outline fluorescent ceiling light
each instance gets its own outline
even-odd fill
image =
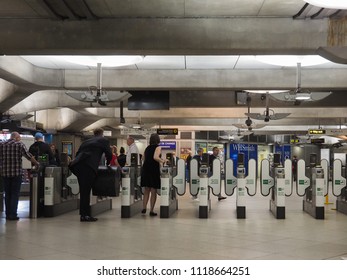
[[[288,67],[292,67],[297,66],[297,63],[301,63],[301,66],[311,66],[318,65],[326,63],[330,62],[329,61],[322,57],[317,55],[297,56],[293,55],[261,55],[259,56],[255,56],[256,60],[257,60],[264,63],[274,65]]]
[[[310,4],[318,7],[334,9],[347,9],[347,1],[345,0],[307,0],[303,1],[306,2]]]
[[[309,93],[297,93],[295,97],[296,100],[307,100],[311,99],[311,94]]]
[[[60,57],[68,62],[81,65],[88,66],[96,67],[97,63],[101,63],[102,67],[117,67],[129,65],[132,65],[143,61],[144,57],[145,56],[62,56]]]
[[[286,93],[290,91],[288,90],[243,90],[246,92],[251,93],[263,94],[270,93],[268,94],[282,93]]]

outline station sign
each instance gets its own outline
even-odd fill
[[[157,134],[160,135],[178,135],[178,128],[159,128],[161,129],[157,129]]]
[[[324,135],[326,134],[326,130],[324,129],[309,129],[308,132],[309,135]]]
[[[161,141],[159,144],[159,146],[163,149],[172,150],[176,150],[176,141]]]

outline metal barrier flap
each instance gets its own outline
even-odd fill
[[[219,195],[221,191],[221,163],[219,159],[214,159],[213,162],[213,173],[210,178],[209,176],[208,184],[210,188],[211,186],[212,192],[215,195]]]
[[[185,173],[185,162],[183,159],[179,159],[177,162],[177,175],[173,177],[173,185],[177,190],[177,194],[180,195],[184,195],[186,190]]]
[[[77,176],[76,176],[73,174],[68,177],[67,178],[67,184],[71,189],[72,194],[77,195],[79,192],[79,186]]]
[[[297,194],[300,196],[304,196],[306,188],[308,188],[311,184],[310,180],[309,178],[305,176],[305,169],[306,169],[304,160],[300,159],[297,163]]]
[[[270,176],[270,163],[268,159],[263,159],[261,163],[261,174],[260,181],[261,193],[263,196],[267,196],[270,194],[270,190],[274,185],[274,181],[273,177]]]
[[[231,159],[227,159],[225,163],[225,191],[226,195],[230,196],[233,195],[234,191],[234,190],[237,186],[237,179],[233,174],[233,160]]]
[[[192,159],[190,163],[190,194],[194,196],[198,194],[198,193],[200,178],[198,174],[198,162],[196,159]]]
[[[246,185],[247,191],[250,196],[252,196],[256,194],[256,160],[254,159],[250,159],[248,162],[248,175],[246,178]]]
[[[288,196],[292,195],[293,189],[293,184],[292,167],[292,162],[290,159],[286,159],[284,163],[285,175],[285,195]]]
[[[342,189],[346,186],[346,177],[345,179],[342,175],[342,164],[341,160],[337,159],[335,159],[333,163],[333,177],[332,192],[334,196],[340,196],[341,194]]]

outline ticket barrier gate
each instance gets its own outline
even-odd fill
[[[268,196],[271,191],[270,207],[270,211],[272,212],[276,219],[285,219],[285,197],[292,195],[292,164],[290,159],[286,159],[283,166],[280,162],[280,154],[274,154],[274,162],[270,169],[270,161],[267,159],[263,159],[261,163],[261,176],[260,180],[261,194],[264,196]]]
[[[225,161],[225,191],[226,195],[231,196],[233,195],[236,187],[236,213],[238,219],[246,219],[246,194],[253,197],[256,193],[256,162],[254,159],[250,159],[248,163],[248,176],[246,176],[246,171],[244,163],[244,158],[243,154],[239,154],[238,157],[237,173],[236,178],[234,175],[233,162],[232,158]]]
[[[79,200],[77,196],[72,193],[72,189],[67,185],[67,178],[69,174],[67,155],[66,153],[61,153],[61,167],[51,167],[49,166],[45,168],[44,189],[44,217],[52,217],[76,210],[79,208]]]
[[[185,188],[185,162],[183,159],[179,159],[176,164],[172,154],[168,153],[166,156],[168,160],[168,164],[161,168],[161,183],[160,196],[161,194],[160,203],[160,218],[169,218],[172,214],[178,210],[178,202],[177,195],[181,196],[185,194],[186,189]]]
[[[142,190],[140,185],[141,177],[141,168],[138,163],[138,154],[131,154],[131,165],[122,168],[122,181],[121,204],[121,218],[129,218],[141,212],[143,205],[143,197]]]
[[[324,159],[318,165],[316,162],[316,155],[311,153],[310,158],[310,165],[308,169],[307,168],[309,178],[306,175],[306,170],[305,161],[301,159],[297,164],[297,180],[296,184],[297,194],[303,197],[303,210],[309,214],[313,217],[317,219],[324,219],[325,213],[324,215],[325,210],[324,205],[325,197],[328,193],[328,161]]]
[[[342,175],[342,170],[343,168],[341,160],[337,159],[335,159],[333,165],[333,178],[332,191],[333,195],[337,197],[336,204],[336,210],[342,213],[347,214],[347,186],[346,179],[347,178]],[[345,171],[346,173],[346,167],[344,167]]]
[[[208,218],[208,214],[211,209],[210,190],[212,190],[213,195],[218,196],[221,191],[221,165],[219,159],[214,159],[213,164],[213,174],[209,175],[208,158],[208,154],[204,154],[202,162],[200,167],[198,167],[198,162],[196,159],[192,159],[190,165],[190,191],[191,195],[199,197],[199,218]]]

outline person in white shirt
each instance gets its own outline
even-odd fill
[[[136,146],[134,138],[129,136],[127,139],[128,151],[127,149],[126,160],[126,165],[129,166],[131,165],[131,154],[133,153],[137,153],[138,155],[138,162],[140,161],[139,156],[139,151],[137,146]]]

